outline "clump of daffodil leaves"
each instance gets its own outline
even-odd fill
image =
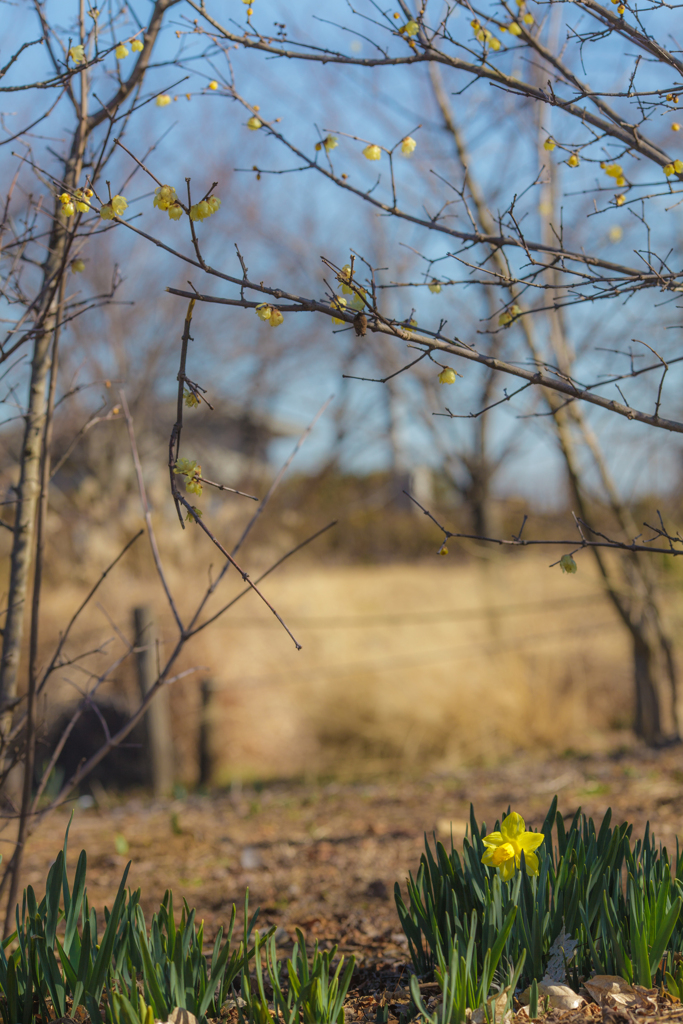
[[[435,1024],[465,1022],[465,1008],[482,1006],[498,988],[510,985],[509,996],[545,978],[552,950],[556,969],[558,940],[572,951],[555,980],[575,991],[594,976],[620,976],[626,985],[665,986],[675,998],[683,995],[683,852],[670,856],[651,834],[648,825],[642,838],[633,839],[633,826],[624,822],[612,828],[610,809],[600,823],[577,811],[567,820],[559,811],[556,796],[539,828],[528,828],[520,812],[508,810],[491,832],[478,823],[472,808],[465,838],[455,846],[455,829],[448,844],[427,839],[417,874],[406,879],[406,898],[397,883],[395,890],[396,905],[415,970],[412,996],[425,1021]],[[422,1002],[418,981],[436,979],[443,993],[439,1015],[430,1016]]]

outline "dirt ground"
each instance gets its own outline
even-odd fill
[[[91,904],[98,909],[111,901],[126,863],[131,860],[130,885],[142,888],[142,903],[148,915],[157,907],[167,887],[172,888],[176,907],[184,896],[212,935],[229,917],[233,902],[240,908],[248,886],[251,908],[261,907],[261,923],[276,926],[283,956],[290,950],[297,925],[308,938],[357,957],[354,991],[359,1013],[367,1005],[374,1021],[378,998],[391,1006],[390,1021],[407,992],[408,957],[393,901],[393,885],[418,867],[425,832],[449,841],[451,823],[456,844],[463,835],[471,800],[479,820],[491,826],[508,804],[524,816],[528,827],[539,826],[555,792],[563,815],[570,816],[580,807],[599,821],[611,805],[615,821],[630,820],[639,835],[649,819],[657,837],[671,850],[683,828],[683,748],[674,747],[658,752],[634,748],[631,752],[569,760],[511,760],[499,767],[470,769],[419,778],[385,778],[371,782],[278,783],[262,788],[157,801],[141,796],[120,803],[102,794],[101,805],[85,808],[76,804],[69,845],[72,870],[81,847],[88,852],[87,886]],[[22,882],[40,891],[49,866],[59,848],[72,805],[54,814],[29,841]]]

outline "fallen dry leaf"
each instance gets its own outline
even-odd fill
[[[198,1024],[197,1019],[193,1014],[186,1009],[177,1007],[170,1012],[167,1023],[165,1024]]]
[[[606,1003],[631,1008],[646,1007],[656,1008],[656,1000],[657,990],[632,985],[619,976],[598,975],[584,982],[584,987],[595,1001],[600,1004]]]
[[[563,1009],[567,1010],[580,1008],[586,1001],[568,986],[551,980],[544,980],[538,983],[538,990],[539,1002],[543,1002],[548,999],[551,1007],[555,1009]],[[519,995],[519,1001],[524,1005],[528,1005],[530,1001],[530,986]]]

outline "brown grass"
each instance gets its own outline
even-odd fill
[[[290,563],[263,584],[266,593],[304,647],[299,653],[268,610],[252,595],[191,642],[178,668],[197,666],[197,673],[173,685],[174,737],[180,778],[195,781],[200,708],[198,680],[210,676],[215,692],[210,714],[215,781],[333,773],[359,773],[428,767],[444,770],[462,763],[493,764],[522,751],[582,751],[623,742],[631,707],[629,648],[623,630],[602,593],[588,557],[581,558],[579,574],[570,577],[547,567],[553,555],[519,552],[509,557],[461,561],[451,556],[408,565],[340,566]],[[160,623],[163,655],[174,639],[173,623],[162,602],[144,537],[84,616],[70,649],[114,637],[107,658],[123,650],[102,610],[130,635],[131,610],[136,604],[152,603]],[[168,577],[186,615],[205,583],[196,565],[205,563],[196,534],[169,534],[164,548],[173,555]],[[85,591],[78,578],[51,587],[46,599],[44,636],[53,635]],[[118,671],[107,686],[119,701],[133,699],[135,683],[132,667]],[[84,677],[72,669],[64,671],[58,699],[75,699],[73,684],[83,685]],[[91,565],[106,563],[111,545],[101,539],[89,555]],[[221,603],[243,588],[234,573],[219,593]],[[100,654],[90,664],[101,671],[107,660]]]

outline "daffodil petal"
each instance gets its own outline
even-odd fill
[[[542,833],[526,832],[517,839],[518,844],[524,851],[526,855],[537,849],[543,842],[545,837]]]
[[[539,875],[539,863],[537,855],[530,851],[524,851],[525,864],[527,873],[529,875]]]
[[[516,868],[514,856],[512,859],[506,861],[498,868],[502,881],[509,881],[514,876]]]
[[[518,841],[520,835],[525,832],[525,823],[523,818],[516,812],[511,812],[503,821],[501,827],[501,832],[505,842]]]
[[[503,837],[501,833],[497,831],[489,834],[481,839],[485,846],[490,847],[495,847],[499,846],[506,841]]]

